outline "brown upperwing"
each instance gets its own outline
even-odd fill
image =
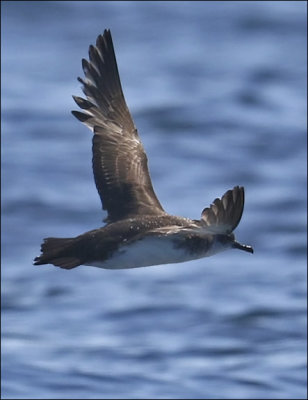
[[[72,111],[74,116],[89,127],[93,132],[93,170],[96,186],[101,199],[103,209],[107,211],[108,215],[105,221],[109,223],[137,215],[160,215],[165,213],[154,191],[149,173],[146,154],[127,106],[122,90],[110,30],[105,30],[103,35],[99,35],[96,42],[96,46],[90,45],[89,50],[89,61],[83,59],[82,63],[85,79],[77,78],[83,85],[83,91],[88,100],[76,96],[72,96],[77,104],[84,112]]]

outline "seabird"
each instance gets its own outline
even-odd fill
[[[50,264],[67,270],[83,265],[112,269],[123,269],[181,262],[206,257],[230,248],[234,248],[253,253],[253,248],[236,241],[233,232],[239,223],[243,212],[244,202],[244,188],[239,185],[228,191],[220,198],[216,198],[211,205],[203,210],[200,221],[171,215],[165,212],[154,191],[148,169],[147,157],[124,97],[119,76],[110,30],[105,30],[103,35],[99,35],[94,46],[89,46],[89,60],[81,59],[85,78],[77,78],[82,84],[86,99],[73,96],[76,103],[83,111],[72,111],[73,115],[91,129],[93,136],[92,142],[94,179],[102,204],[102,208],[107,211],[106,225],[73,238],[46,238],[41,246],[41,255],[34,259],[34,265]]]

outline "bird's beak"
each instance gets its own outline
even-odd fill
[[[243,245],[236,241],[234,241],[232,247],[238,249],[251,253],[255,252],[254,251],[252,247],[247,245]]]

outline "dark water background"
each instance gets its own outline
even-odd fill
[[[2,3],[2,366],[2,399],[118,398],[306,398],[306,217],[306,2],[7,2]],[[76,77],[81,74],[81,58],[87,56],[88,45],[108,26],[112,31],[124,92],[148,155],[154,187],[166,211],[198,219],[202,209],[237,183],[246,187],[246,201],[244,215],[236,233],[238,240],[254,246],[254,255],[233,250],[204,260],[132,270],[112,271],[83,267],[67,272],[50,266],[34,267],[31,260],[38,254],[42,238],[49,236],[70,237],[100,226],[103,217],[91,170],[91,133],[69,114],[76,107],[70,95],[81,93]]]

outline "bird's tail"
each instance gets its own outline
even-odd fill
[[[34,265],[52,264],[61,268],[66,269],[71,269],[76,267],[82,264],[82,262],[78,256],[74,255],[74,248],[75,238],[46,238],[41,246],[41,250],[42,254],[34,259]]]

